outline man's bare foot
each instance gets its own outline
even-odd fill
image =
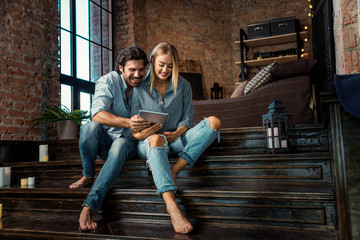
[[[176,206],[175,207],[171,207],[167,209],[168,212],[171,218],[171,219],[175,232],[183,234],[186,234],[192,231],[193,230],[193,226],[191,224],[187,219],[182,213],[180,209]]]
[[[79,220],[79,224],[80,230],[84,231],[89,230],[93,230],[97,228],[97,223],[93,221],[92,220],[91,218],[94,212],[93,211],[93,210],[86,206],[84,206],[80,215]]]
[[[73,189],[85,187],[91,184],[92,184],[94,179],[92,178],[87,178],[84,176],[77,181],[73,183],[68,187],[72,189]]]

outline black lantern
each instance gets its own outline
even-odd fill
[[[213,85],[212,89],[211,87],[211,99],[219,99],[221,98],[222,100],[223,96],[223,87],[219,87],[221,86],[216,82]]]
[[[268,113],[262,115],[263,121],[264,142],[265,146],[265,152],[275,153],[288,152],[290,151],[290,144],[289,137],[290,127],[288,115],[289,114],[285,113],[283,104],[279,101],[275,99],[273,102],[271,102],[268,108],[269,109]]]

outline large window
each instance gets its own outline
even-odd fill
[[[61,85],[61,103],[71,109],[75,109],[90,110],[91,102],[91,95],[93,94],[95,86],[94,82],[101,76],[111,71],[113,62],[112,31],[112,4],[111,0],[59,0],[60,24],[60,36],[59,40],[60,46],[60,61],[61,75],[60,79]]]

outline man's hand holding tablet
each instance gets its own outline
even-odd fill
[[[159,124],[163,127],[165,127],[168,115],[167,113],[155,112],[154,111],[140,110],[139,113],[139,117],[140,117],[147,120],[146,121],[150,122],[151,126],[153,124]]]

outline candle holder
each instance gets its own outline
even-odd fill
[[[291,143],[290,138],[290,132],[291,128],[289,120],[289,115],[284,111],[284,107],[285,108],[281,102],[275,99],[273,102],[271,102],[268,108],[269,109],[268,113],[262,115],[263,122],[264,144],[265,148],[265,152],[270,153],[283,153],[290,152]]]

